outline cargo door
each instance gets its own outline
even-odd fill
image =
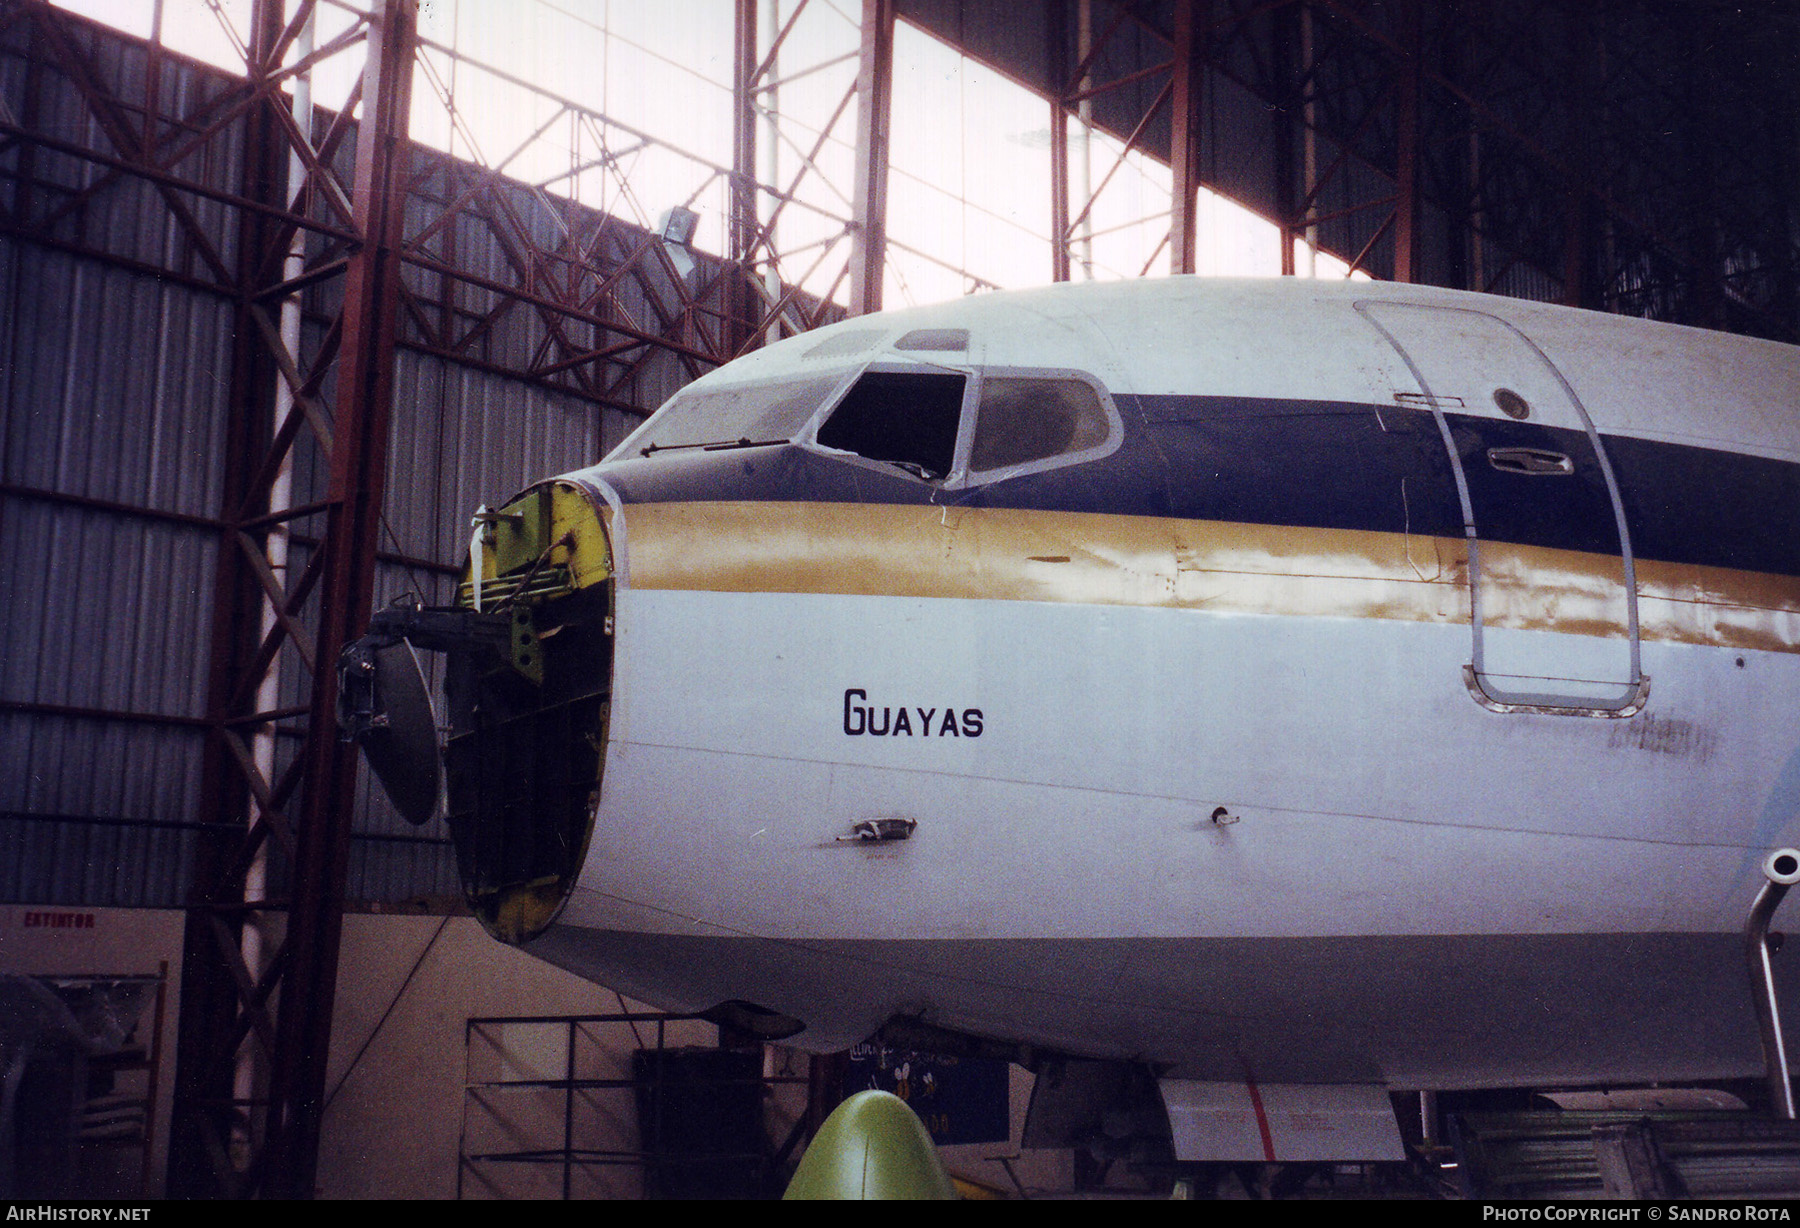
[[[1364,301],[1356,308],[1401,355],[1413,386],[1395,389],[1395,400],[1434,417],[1452,463],[1468,546],[1472,641],[1465,681],[1475,698],[1489,708],[1627,717],[1641,708],[1648,684],[1640,669],[1634,565],[1619,491],[1601,439],[1571,386],[1547,356],[1516,327],[1486,312],[1460,308]]]

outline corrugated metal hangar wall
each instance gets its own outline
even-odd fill
[[[33,0],[0,0],[0,619],[0,901],[91,906],[188,907],[177,1155],[190,1194],[235,1188],[208,1170],[233,1093],[230,1053],[248,1037],[269,1056],[268,1095],[238,1104],[270,1115],[252,1182],[267,1192],[308,1193],[343,898],[386,904],[457,896],[454,856],[436,829],[406,827],[330,736],[331,659],[377,601],[405,592],[446,600],[471,510],[547,473],[595,460],[674,388],[756,342],[777,316],[790,331],[882,305],[885,170],[893,22],[902,17],[966,49],[1045,97],[1052,157],[1045,277],[1069,278],[1090,200],[1069,174],[1069,128],[1081,116],[1172,170],[1175,204],[1145,271],[1194,269],[1196,185],[1220,187],[1278,223],[1288,271],[1301,238],[1375,275],[1508,293],[1794,339],[1800,312],[1795,13],[1779,3],[1695,14],[1685,6],[1234,0],[1015,5],[995,0],[864,0],[857,78],[830,122],[860,155],[842,210],[820,214],[827,239],[784,251],[773,214],[820,207],[757,177],[755,96],[774,82],[755,0],[735,3],[737,125],[730,164],[689,159],[728,219],[724,254],[698,253],[630,197],[622,156],[657,142],[570,100],[549,98],[544,127],[567,127],[571,163],[611,179],[591,197],[407,142],[416,67],[456,57],[419,41],[407,0],[356,8],[259,2],[243,35],[245,72],[225,73]],[[301,63],[366,55],[354,113],[291,107]],[[294,52],[315,9],[339,21],[310,54]],[[252,962],[244,935],[261,926],[270,946]],[[838,262],[817,282],[814,245]]]
[[[0,243],[0,301],[9,326],[0,389],[5,411],[3,524],[11,579],[0,592],[10,643],[35,648],[4,655],[0,779],[0,898],[30,902],[171,907],[188,900],[204,741],[214,573],[226,499],[227,421],[234,411],[232,371],[238,285],[216,274],[239,269],[244,130],[230,125],[177,167],[201,192],[173,194],[70,153],[40,148],[11,182],[14,236],[29,225],[29,241]],[[466,283],[454,303],[435,302],[441,278],[416,266],[406,272],[414,312],[452,317],[452,327],[484,320],[479,339],[454,351],[430,344],[417,322],[397,349],[390,485],[375,592],[444,601],[469,511],[542,475],[593,461],[690,375],[662,351],[604,398],[526,376],[552,328],[542,313],[495,310],[504,296]],[[360,790],[349,897],[389,901],[459,892],[446,840],[420,837],[366,788]],[[30,53],[43,28],[15,19],[0,37],[7,100],[23,99],[34,130],[103,150],[108,138],[77,78],[35,69]],[[107,97],[142,95],[150,48],[60,14],[49,14]],[[523,184],[483,183],[480,200],[546,250],[558,245],[564,224],[585,235],[601,231],[602,216],[574,205],[559,219]],[[479,169],[416,149],[405,230],[416,235],[482,177]],[[437,238],[476,276],[507,278],[509,254],[480,209],[464,207]],[[172,115],[231,94],[235,80],[209,67],[164,56],[159,75]],[[340,277],[306,288],[299,358],[311,367],[343,305]],[[328,478],[315,434],[298,434],[289,502],[300,508],[321,503]],[[677,302],[666,274],[655,265],[616,290],[633,317],[654,318],[653,293]],[[295,523],[288,567],[303,574],[316,547],[316,527]],[[304,708],[307,669],[282,669],[281,710]],[[614,221],[602,240],[626,255],[646,241],[644,230]],[[334,400],[336,371],[326,370],[315,396],[324,413]],[[340,142],[333,168],[348,183],[353,136]],[[334,241],[315,233],[311,260]]]

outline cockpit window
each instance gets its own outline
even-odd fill
[[[980,473],[1081,452],[1102,446],[1110,435],[1110,423],[1096,390],[1085,381],[1067,378],[991,377],[983,379],[969,463],[970,471]]]
[[[906,467],[927,478],[941,478],[950,472],[954,461],[966,378],[959,373],[866,371],[818,430],[819,445]]]
[[[714,444],[761,443],[791,439],[845,377],[843,371],[798,379],[712,388],[694,387],[676,394],[618,453],[623,456],[645,456],[667,449],[703,447]]]

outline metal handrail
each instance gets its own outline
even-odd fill
[[[1744,932],[1754,1001],[1772,1104],[1777,1116],[1785,1120],[1795,1120],[1796,1110],[1775,988],[1768,933],[1772,916],[1792,885],[1800,881],[1800,851],[1790,848],[1775,849],[1765,860],[1762,868],[1766,879],[1753,904]]]

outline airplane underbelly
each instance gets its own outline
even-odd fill
[[[1059,1053],[1154,1062],[1172,1077],[1221,1082],[1354,1083],[1404,1088],[1546,1087],[1756,1077],[1763,1069],[1737,935],[1717,934],[1466,936],[1253,939],[817,940],[800,942],[589,927],[589,919],[622,917],[615,901],[597,903],[579,886],[561,921],[531,945],[542,958],[666,1009],[698,1013],[756,990],[759,1005],[806,1020],[807,1028],[785,1042],[823,1053],[842,1051],[897,1016]],[[1800,998],[1800,976],[1777,967],[1783,1001]]]

